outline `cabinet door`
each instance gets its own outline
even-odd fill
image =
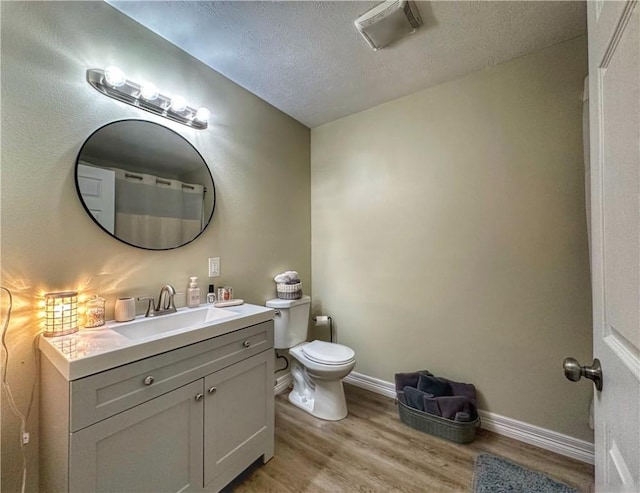
[[[203,404],[203,380],[200,379],[131,409],[71,434],[70,445],[70,492],[91,492],[178,492],[202,489]]]
[[[269,350],[205,377],[205,442],[204,447],[205,487],[219,489],[263,454],[267,461],[273,454],[273,350]]]

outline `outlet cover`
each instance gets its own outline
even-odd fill
[[[209,277],[219,277],[220,275],[220,259],[221,258],[218,257],[214,258],[210,258],[208,259],[208,263]]]

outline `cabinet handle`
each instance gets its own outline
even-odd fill
[[[251,346],[251,342],[249,340],[245,340],[243,343],[243,345],[246,349],[247,348]]]
[[[215,387],[211,387],[208,389],[208,393],[211,395],[213,395],[216,391],[218,389],[214,386]]]
[[[143,381],[145,385],[151,385],[154,381],[154,377],[152,376],[146,376]]]
[[[195,397],[195,400],[198,401],[202,400],[203,396],[203,394],[202,393],[198,393]]]

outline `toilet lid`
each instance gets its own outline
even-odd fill
[[[335,365],[347,363],[353,360],[355,356],[355,352],[349,347],[335,343],[330,343],[316,340],[304,345],[301,349],[307,358],[318,363]]]

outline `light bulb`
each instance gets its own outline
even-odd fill
[[[186,101],[183,97],[178,96],[174,98],[172,98],[171,105],[171,110],[175,112],[181,112],[185,110],[187,105]]]
[[[199,121],[202,122],[207,122],[210,116],[210,112],[207,108],[203,107],[200,107],[197,111],[195,118]]]
[[[110,86],[115,87],[119,87],[125,84],[126,79],[125,75],[122,70],[117,67],[113,66],[108,66],[104,71],[104,76],[106,81]]]
[[[158,96],[158,89],[154,84],[150,83],[143,83],[141,87],[141,96],[146,100],[150,101],[155,100]]]

